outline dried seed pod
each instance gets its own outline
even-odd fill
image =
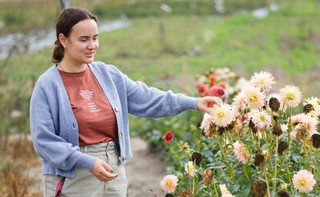
[[[279,136],[283,134],[281,127],[281,126],[278,122],[274,125],[272,133],[275,135]]]
[[[252,193],[254,196],[255,197],[265,197],[265,196],[267,193],[267,183],[266,185],[265,181],[261,180],[258,180],[254,181],[254,182],[252,186]]]
[[[199,166],[202,160],[202,156],[201,153],[195,152],[192,154],[192,161],[195,161],[196,165],[198,165]]]
[[[269,100],[269,107],[270,107],[272,111],[277,112],[278,111],[280,107],[280,103],[278,99],[273,97],[272,96]]]
[[[193,195],[190,191],[186,190],[181,190],[183,191],[179,192],[178,197],[193,197]]]
[[[311,138],[312,140],[313,146],[316,148],[320,148],[320,134],[313,134]]]
[[[205,185],[208,186],[210,185],[213,179],[213,172],[212,170],[208,168],[208,170],[207,168],[204,172],[203,170],[203,180]]]
[[[312,111],[314,110],[314,108],[312,104],[307,104],[303,107],[303,111],[306,115],[307,114]]]

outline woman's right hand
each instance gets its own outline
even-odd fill
[[[107,163],[100,159],[97,159],[95,162],[91,173],[97,178],[101,181],[106,182],[106,181],[110,181],[116,178],[117,176],[117,174],[111,174],[113,171],[109,165]]]

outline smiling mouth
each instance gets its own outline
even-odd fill
[[[85,55],[89,57],[94,56],[95,53],[93,52],[89,52],[91,53],[85,53]]]

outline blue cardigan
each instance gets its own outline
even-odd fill
[[[30,123],[33,142],[36,153],[42,158],[42,174],[58,175],[66,177],[73,178],[75,174],[75,166],[81,166],[91,171],[96,158],[79,151],[78,125],[73,113],[63,82],[55,65],[54,65],[40,76],[34,88],[30,105]],[[170,91],[164,92],[154,88],[149,88],[143,83],[133,81],[115,67],[111,65],[107,65],[101,62],[92,62],[89,66],[108,99],[113,109],[116,116],[118,131],[118,138],[116,142],[120,157],[119,158],[123,166],[132,155],[130,144],[128,113],[141,117],[151,117],[155,118],[169,116],[173,116],[183,111],[191,109],[198,110],[197,107],[198,98],[188,97],[182,94],[175,94]]]

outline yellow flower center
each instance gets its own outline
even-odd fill
[[[262,122],[266,121],[266,117],[262,115],[261,114],[260,119]]]
[[[295,94],[292,92],[288,92],[286,98],[291,101],[295,99]]]
[[[265,82],[265,78],[260,78],[259,81],[260,84],[264,84]]]
[[[300,186],[305,187],[307,184],[307,180],[304,178],[303,178],[298,181],[298,182]]]
[[[252,103],[257,102],[257,97],[255,95],[251,95],[249,98],[249,101]]]
[[[173,187],[173,183],[171,181],[167,181],[165,185],[168,187]]]
[[[216,114],[219,119],[221,119],[225,117],[225,113],[222,111],[218,111]]]
[[[228,189],[224,188],[220,191],[223,193],[227,193],[228,191]]]

